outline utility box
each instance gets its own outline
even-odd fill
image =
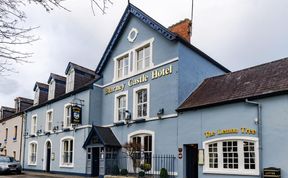
[[[280,168],[270,167],[268,168],[264,168],[263,173],[263,177],[266,178],[281,178],[281,170]]]

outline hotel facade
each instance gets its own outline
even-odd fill
[[[236,72],[231,72],[194,46],[190,44],[190,35],[191,23],[187,19],[166,28],[133,5],[129,4],[126,9],[95,71],[70,63],[66,70],[66,78],[51,73],[47,84],[36,83],[34,88],[35,94],[34,106],[26,110],[26,115],[24,135],[24,168],[28,170],[84,175],[90,175],[103,177],[111,172],[111,160],[118,160],[117,164],[120,169],[126,169],[130,172],[134,171],[131,160],[121,161],[126,150],[121,147],[126,143],[136,143],[141,145],[141,149],[136,151],[139,155],[139,162],[150,164],[153,174],[159,174],[160,169],[153,159],[157,155],[173,155],[173,169],[168,170],[169,174],[178,178],[255,177],[260,177],[264,168],[271,167],[277,167],[282,168],[282,177],[288,176],[286,159],[280,153],[284,153],[287,149],[285,129],[287,124],[287,71],[288,63],[286,59]]]

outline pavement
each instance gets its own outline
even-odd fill
[[[14,174],[6,175],[0,175],[0,178],[4,177],[7,178],[32,178],[30,177],[35,178],[83,178],[83,176],[75,176],[65,175],[57,174],[45,173],[37,172],[23,171],[22,174],[18,175]],[[97,178],[96,176],[95,178]]]

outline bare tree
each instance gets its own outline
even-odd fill
[[[9,71],[13,71],[13,63],[26,63],[30,61],[28,59],[33,53],[23,50],[23,46],[28,45],[39,39],[30,33],[31,31],[38,27],[25,27],[26,14],[22,9],[21,11],[21,6],[24,6],[30,3],[34,3],[38,4],[43,7],[47,11],[51,11],[55,7],[64,9],[70,11],[60,4],[63,0],[0,0],[0,74]],[[93,14],[95,14],[94,9],[95,5],[104,15],[107,8],[108,3],[112,4],[111,0],[91,0],[91,7],[93,11]]]
[[[131,158],[133,166],[134,173],[136,173],[137,166],[138,167],[140,167],[141,155],[141,151],[142,147],[140,143],[132,142],[128,142],[130,143],[127,143],[122,146],[126,151],[127,152],[123,152],[130,158]]]

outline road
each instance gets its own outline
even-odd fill
[[[0,175],[0,178],[84,178],[80,176],[75,176],[61,175],[53,174],[41,173],[29,172],[25,172],[20,175],[10,174],[12,175]]]

